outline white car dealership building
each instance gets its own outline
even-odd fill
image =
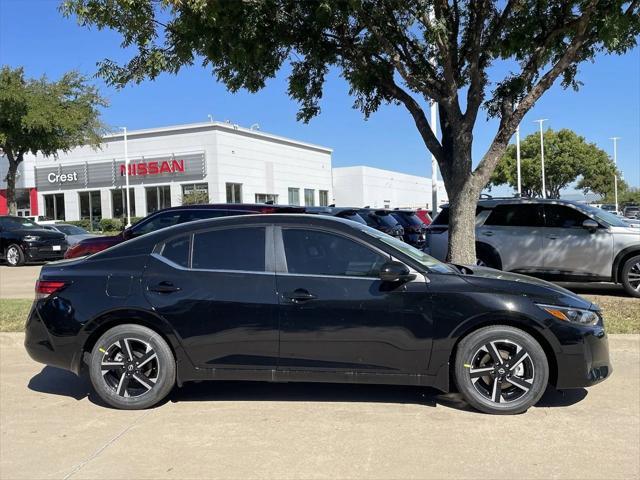
[[[269,201],[282,204],[365,206],[388,208],[429,208],[431,196],[431,179],[367,167],[332,168],[331,149],[221,122],[201,123],[132,131],[128,133],[129,180],[132,216],[141,217],[163,208],[182,205],[183,196],[196,192],[207,195],[210,203],[263,203]],[[99,150],[84,145],[66,153],[61,152],[57,158],[27,155],[19,168],[17,186],[18,213],[58,220],[117,218],[126,216],[124,141],[122,133],[105,136]],[[8,167],[6,157],[0,163],[0,214],[7,214],[5,174]],[[439,185],[440,199],[445,200],[444,188]]]

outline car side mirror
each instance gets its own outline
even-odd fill
[[[593,233],[598,229],[599,225],[597,222],[591,219],[587,219],[583,221],[582,226],[582,227],[586,229],[590,232]]]
[[[400,262],[396,261],[391,261],[386,263],[381,267],[379,275],[381,280],[387,282],[399,282],[397,281],[407,282],[412,280],[417,276],[411,273],[408,267],[404,264]]]

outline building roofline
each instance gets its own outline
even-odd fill
[[[300,141],[239,126],[240,125],[224,122],[214,121],[212,122],[202,122],[144,129],[131,130],[127,132],[128,139],[196,132],[211,130],[212,131],[223,131],[249,137],[261,139],[322,152],[327,153],[332,153],[334,149],[314,144]],[[108,134],[103,136],[104,141],[118,140],[123,139],[124,134],[120,132]]]

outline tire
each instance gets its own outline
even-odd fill
[[[455,380],[460,392],[471,406],[483,412],[493,414],[516,414],[524,412],[539,401],[547,386],[549,375],[548,361],[545,352],[537,341],[529,334],[519,329],[502,325],[495,325],[478,329],[462,339],[458,346],[455,361]],[[496,347],[501,359],[495,362],[497,355],[492,345]],[[514,360],[515,364],[509,361]]]
[[[502,270],[502,264],[499,255],[491,248],[481,244],[476,246],[477,254],[476,265],[486,267]]]
[[[100,398],[113,407],[130,410],[149,408],[161,402],[169,393],[175,385],[176,371],[176,362],[170,347],[161,336],[149,328],[133,324],[123,324],[115,327],[104,333],[96,343],[92,351],[89,368],[91,383]]]
[[[640,255],[632,257],[625,261],[621,271],[621,281],[626,292],[633,297],[640,297]]]
[[[25,262],[25,257],[23,252],[19,245],[11,244],[7,249],[5,253],[5,258],[8,265],[12,267],[22,266]]]

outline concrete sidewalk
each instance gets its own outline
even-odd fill
[[[640,472],[640,336],[613,336],[610,341],[615,371],[611,379],[588,390],[546,393],[541,405],[520,416],[502,417],[484,415],[468,410],[456,395],[439,395],[431,390],[404,387],[303,384],[211,383],[193,384],[175,392],[167,404],[148,411],[118,411],[99,405],[84,381],[67,372],[33,363],[23,350],[23,334],[0,334],[0,479],[163,478],[352,478],[375,479],[406,478],[639,478]]]

